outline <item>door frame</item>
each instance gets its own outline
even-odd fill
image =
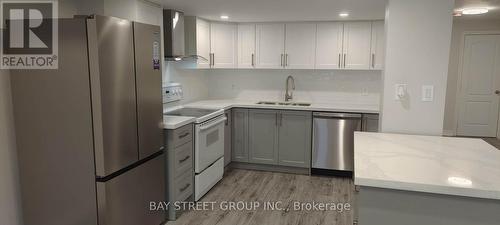
[[[463,77],[463,64],[465,45],[465,40],[466,36],[471,35],[500,35],[500,30],[492,30],[488,31],[464,31],[461,33],[460,42],[459,54],[458,73],[456,87],[455,100],[454,117],[453,132],[454,132],[453,136],[456,136],[458,132],[459,116],[459,112],[461,104],[460,105],[461,95],[461,89]],[[497,123],[497,133],[496,135],[497,139],[500,139],[500,119],[499,119]],[[499,117],[500,118],[500,114]]]

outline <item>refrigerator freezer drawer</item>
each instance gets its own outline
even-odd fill
[[[222,179],[223,175],[224,165],[224,157],[221,157],[213,164],[200,173],[195,175],[195,201],[197,201],[207,193],[218,181]]]
[[[105,182],[97,182],[98,211],[99,225],[157,225],[161,223],[165,220],[165,215],[164,211],[149,211],[149,202],[165,201],[165,164],[164,153],[156,157],[124,173]]]

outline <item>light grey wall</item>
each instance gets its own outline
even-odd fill
[[[17,162],[17,156],[15,146],[15,134],[14,130],[10,82],[8,70],[0,70],[0,200],[0,224],[13,225],[21,225],[22,223],[20,194],[19,189],[18,171]]]
[[[472,32],[481,31],[479,32],[495,31],[500,33],[500,20],[465,19],[458,19],[453,22],[453,27],[451,44],[449,68],[448,69],[448,75],[446,95],[446,100],[444,124],[444,133],[447,135],[456,135],[457,119],[457,103],[459,72],[460,70],[459,65],[460,59],[463,49],[463,42],[464,32]]]
[[[420,134],[441,135],[443,130],[444,112],[452,24],[452,12],[454,5],[454,0],[388,0],[386,16],[386,62],[383,77],[384,91],[383,95],[381,128],[383,132],[410,133]],[[422,85],[434,85],[434,102],[421,102],[421,93]],[[408,84],[408,97],[402,101],[395,101],[395,84]]]

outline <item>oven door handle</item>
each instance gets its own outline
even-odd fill
[[[215,122],[210,123],[205,125],[200,126],[199,129],[201,130],[205,130],[213,127],[227,120],[227,117],[224,117],[220,119],[215,121]]]

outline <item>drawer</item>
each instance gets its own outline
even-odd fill
[[[192,195],[193,191],[193,173],[190,169],[176,179],[175,182],[174,196],[176,201],[185,201],[188,197]]]
[[[167,145],[169,149],[171,149],[181,145],[188,142],[192,141],[193,137],[193,124],[189,124],[182,127],[178,128],[174,130],[168,130],[167,133]]]
[[[202,197],[214,186],[222,179],[224,171],[224,157],[221,157],[215,162],[199,174],[195,174],[195,199],[193,200],[197,201]]]
[[[175,177],[182,175],[182,173],[193,168],[193,142],[188,142],[174,149],[175,152],[174,155],[174,171]]]

